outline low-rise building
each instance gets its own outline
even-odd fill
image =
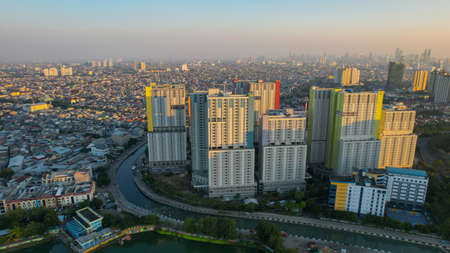
[[[14,178],[8,182],[7,187],[1,188],[0,201],[0,215],[19,208],[26,209],[31,209],[40,207],[53,208],[76,205],[84,201],[93,199],[95,191],[95,182],[91,181],[76,183],[73,179],[73,175],[62,175],[57,174],[54,180],[46,176],[42,177],[23,176],[18,178]]]
[[[390,203],[388,204],[393,207],[411,210],[418,211],[422,210],[425,202],[427,192],[428,180],[427,172],[413,169],[395,168],[389,167],[386,169],[387,173],[387,188],[388,194],[387,199]]]
[[[330,184],[329,206],[332,210],[339,211],[344,211],[367,215],[365,214],[380,216],[384,216],[384,214],[387,196],[387,191],[385,185],[378,185],[375,180],[371,177],[361,174],[354,176],[338,176],[330,178]]]

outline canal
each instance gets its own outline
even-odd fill
[[[404,242],[355,233],[315,227],[305,225],[280,223],[274,222],[282,230],[288,233],[313,238],[336,241],[344,245],[356,245],[368,248],[373,248],[398,253],[437,253],[442,251],[435,248]],[[144,145],[122,163],[117,172],[116,177],[116,181],[120,190],[126,199],[136,205],[170,217],[183,220],[187,217],[199,217],[203,215],[159,204],[151,200],[141,193],[135,184],[132,173],[131,168],[139,156],[146,151],[146,145]],[[258,222],[257,220],[238,218],[236,221],[239,228],[254,228]]]

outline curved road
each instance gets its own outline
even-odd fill
[[[439,238],[418,234],[407,233],[388,229],[383,229],[327,220],[323,220],[304,217],[290,216],[267,213],[253,213],[246,215],[239,212],[232,212],[230,211],[224,212],[213,209],[187,205],[183,203],[169,199],[153,193],[141,180],[135,178],[134,182],[140,191],[149,198],[161,204],[191,212],[212,215],[233,217],[241,219],[262,220],[268,220],[281,223],[296,224],[299,226],[305,225],[315,227],[342,231],[338,233],[356,233],[365,235],[369,237],[378,237],[402,241],[410,243],[432,246],[444,249],[445,246],[450,248],[446,245],[442,245]],[[127,200],[119,189],[117,182],[116,174],[117,170],[126,159],[128,165],[129,160],[134,163],[137,159],[139,155],[134,153],[141,153],[143,152],[135,152],[146,144],[142,142],[122,155],[109,171],[112,182],[108,189],[114,196],[119,207],[126,211],[140,216],[150,214],[155,214],[159,216],[164,220],[175,222],[183,222],[163,215],[159,212],[149,210],[150,207],[145,208],[134,204]],[[424,250],[423,252],[436,252],[432,251]],[[413,251],[403,251],[406,252],[415,252]],[[134,159],[127,159],[129,157]]]

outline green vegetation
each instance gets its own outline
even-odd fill
[[[265,221],[260,221],[256,227],[256,234],[259,242],[268,246],[274,250],[275,252],[279,252],[283,250],[284,250],[283,244],[283,240],[281,237],[281,233],[278,227],[272,223]]]
[[[443,116],[443,110],[420,110],[422,111],[417,111],[417,116],[427,116],[425,117],[434,116]]]
[[[418,227],[418,230],[425,232],[437,232],[443,235],[446,239],[450,239],[450,218],[448,214],[450,213],[450,160],[437,160],[431,165],[422,161],[417,165],[417,169],[426,170],[429,177],[429,182],[427,195],[427,199],[425,205],[426,210],[431,213],[435,226]]]
[[[35,235],[41,235],[48,231],[51,228],[59,225],[59,221],[56,212],[52,209],[43,208],[41,207],[28,210],[20,209],[13,210],[8,212],[4,215],[0,217],[0,229],[10,229],[10,233],[0,238],[0,244],[5,244],[10,243],[18,239]]]
[[[11,179],[14,174],[14,171],[12,169],[8,168],[3,168],[0,172],[0,178],[4,178],[8,180]]]
[[[429,142],[428,142],[431,147],[437,151],[440,150],[442,150],[446,152],[450,152],[450,134],[443,134],[445,135],[434,136],[430,138]]]
[[[177,237],[189,240],[212,243],[217,244],[224,245],[231,244],[231,242],[223,240],[214,239],[204,238],[193,236],[182,234],[175,232],[163,230],[158,230],[157,233],[164,235],[176,236]]]
[[[158,216],[153,215],[149,215],[141,217],[138,217],[134,215],[127,213],[124,212],[120,214],[112,214],[108,213],[104,214],[103,225],[105,227],[117,227],[123,229],[133,226],[140,225],[156,225],[160,224],[160,220]]]
[[[194,218],[189,218],[185,219],[184,224],[184,231],[191,233],[197,233],[217,237],[215,238],[231,239],[235,239],[237,236],[236,224],[235,220],[227,218],[223,218],[209,217],[210,216],[201,218],[197,222]]]
[[[442,122],[434,123],[429,123],[422,126],[416,126],[414,130],[414,132],[418,133],[422,133],[425,137],[438,135],[443,134],[450,132],[450,123],[448,122],[440,121]]]
[[[111,181],[107,173],[106,168],[102,167],[100,168],[98,168],[96,172],[97,172],[97,182],[98,187],[105,187],[109,185]]]

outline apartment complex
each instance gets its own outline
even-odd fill
[[[342,67],[337,68],[335,76],[335,83],[339,83],[343,86],[349,86],[360,85],[360,71],[358,68],[350,66],[346,67],[342,66]]]
[[[310,90],[309,96],[308,115],[307,127],[308,161],[310,163],[324,163],[326,156],[326,147],[328,139],[328,124],[330,107],[330,103],[331,93],[332,89],[328,88],[321,88],[313,86]]]
[[[148,142],[149,164],[152,168],[159,167],[174,166],[184,165],[186,160],[186,149],[187,147],[185,101],[185,87],[182,85],[153,85],[146,88],[147,119],[148,127]]]
[[[46,68],[42,69],[42,71],[45,77],[46,76],[58,76],[58,72],[57,68]]]
[[[389,62],[388,73],[387,84],[387,88],[392,89],[396,88],[400,88],[402,86],[402,82],[405,68],[404,64],[400,62]]]
[[[450,101],[450,74],[446,72],[442,72],[434,71],[430,73],[429,84],[429,88],[428,90],[432,95],[434,103],[449,103]]]
[[[413,134],[416,112],[407,108],[401,104],[397,104],[399,105],[385,106],[382,111],[379,139],[381,140],[381,144],[378,168],[394,167],[405,168],[411,168],[414,162],[415,150],[418,137],[416,134]]]
[[[233,197],[238,194],[242,196],[253,196],[256,191],[256,182],[254,176],[255,165],[254,134],[254,102],[252,96],[238,95],[233,95],[229,93],[217,93],[209,95],[208,92],[197,92],[190,95],[191,125],[190,130],[192,161],[192,182],[195,188],[207,189],[210,197]]]
[[[259,140],[259,170],[258,174],[261,187],[264,192],[271,191],[280,191],[304,188],[306,167],[307,146],[305,142],[306,116],[297,112],[292,109],[286,110],[270,110],[262,117],[260,125],[261,129]]]
[[[419,91],[425,91],[426,89],[428,77],[428,71],[424,70],[417,70],[416,72],[415,70],[413,85],[412,89],[414,92]]]
[[[280,95],[280,83],[278,80],[274,82],[266,82],[263,80],[252,81],[250,80],[235,80],[234,94],[238,94],[250,96],[253,96],[254,103],[255,123],[255,135],[258,136],[259,134],[259,124],[262,117],[268,110],[279,109]],[[254,141],[258,141],[257,139]]]
[[[428,182],[428,178],[425,171],[410,169],[388,167],[387,169],[367,169],[354,171],[352,176],[340,176],[330,177],[329,209],[340,211],[347,211],[359,214],[368,214],[380,216],[384,216],[385,207],[400,208],[415,211],[422,211],[426,197]]]
[[[408,209],[409,210],[422,211],[425,201],[427,192],[428,181],[428,177],[426,172],[421,170],[398,168],[389,167],[386,169],[387,175],[387,186],[388,196],[387,200],[392,207]]]
[[[72,74],[72,68],[70,67],[61,66],[60,70],[61,76],[71,76]]]
[[[378,185],[372,177],[368,177],[362,174],[354,176],[338,176],[330,178],[330,184],[329,205],[330,209],[337,211],[346,211],[360,214],[369,215],[384,216],[384,212],[387,198],[387,191],[385,185]]]
[[[383,99],[383,91],[373,92],[353,92],[347,89],[335,89],[331,91],[328,133],[326,164],[327,168],[332,168],[337,175],[344,176],[350,175],[353,168],[377,168],[379,159],[379,151],[381,143],[377,138],[380,125]]]

